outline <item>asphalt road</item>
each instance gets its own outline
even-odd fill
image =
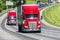
[[[23,40],[60,40],[60,29],[59,29],[45,25],[42,25],[42,33],[23,33],[19,32],[21,33],[17,32],[18,30],[18,26],[16,25],[6,25],[6,18],[4,18],[1,24],[1,28],[6,32],[10,34]]]
[[[17,30],[15,30],[10,28],[11,26],[6,26],[6,23],[5,22],[6,22],[6,18],[4,18],[4,20],[2,21],[2,23],[1,23],[1,27],[6,32],[14,36],[20,38],[20,40],[38,40],[30,37],[28,37],[24,35],[18,34]],[[10,29],[7,29],[7,27],[9,27]],[[14,26],[14,27],[16,27]],[[12,27],[13,28],[13,27]],[[14,31],[13,31],[14,30]],[[14,32],[15,31],[15,32]]]
[[[15,36],[15,37],[20,39],[21,40],[60,40],[60,29],[52,27],[46,25],[42,25],[42,33],[24,33],[18,32],[18,26],[16,25],[6,25],[6,17],[5,17],[2,22],[1,25],[1,27],[3,30],[11,35]],[[14,39],[13,37],[12,39]],[[3,38],[2,37],[2,39],[3,39]],[[18,39],[17,38],[17,40],[18,40]]]
[[[17,26],[18,27],[17,25],[6,25],[6,18],[4,18],[4,20],[2,22],[3,25],[1,25],[1,28],[5,31],[11,34],[12,35],[17,37],[23,40],[60,40],[60,29],[54,28],[55,27],[50,27],[46,25],[42,25],[42,33],[23,33],[19,32],[21,33],[17,32],[18,30]]]

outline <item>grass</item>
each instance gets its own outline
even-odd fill
[[[44,3],[44,2],[48,2],[48,0],[39,0]]]
[[[34,0],[26,0],[26,4],[36,4],[36,1]]]
[[[26,0],[26,4],[36,4],[36,0]],[[42,2],[47,2],[49,0],[39,0]]]
[[[42,14],[44,19],[46,19],[44,20],[51,24],[56,26],[60,26],[60,5],[56,5],[47,9],[42,12],[44,14]]]

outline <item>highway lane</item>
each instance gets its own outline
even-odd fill
[[[0,37],[0,40],[6,40],[4,38]]]
[[[27,38],[31,40],[34,39],[34,40],[60,40],[60,29],[57,29],[58,28],[51,27],[46,25],[42,25],[42,33],[22,33],[20,32],[21,33],[17,32],[18,31],[18,28],[17,27],[19,27],[17,25],[15,26],[15,25],[6,25],[6,18],[4,19],[5,21],[4,20],[2,24],[3,24],[2,28],[6,31],[7,30],[8,33],[14,33],[12,35],[17,36],[17,37],[22,37],[23,40],[26,39],[27,40]],[[9,32],[9,31],[11,31]],[[31,39],[31,38],[33,38]],[[5,22],[5,23],[4,22]],[[3,23],[4,23],[4,24]],[[23,39],[24,38],[24,39]]]
[[[39,40],[37,39],[36,39],[29,37],[22,35],[17,33],[17,31],[13,32],[13,30],[12,32],[10,28],[10,30],[5,28],[5,24],[6,26],[5,22],[6,18],[5,17],[1,24],[1,28],[5,31],[12,35],[17,37],[23,40]],[[10,27],[11,27],[11,26],[10,25]]]
[[[20,39],[19,38],[12,35],[4,31],[1,27],[2,23],[1,25],[2,21],[7,14],[7,13],[3,15],[0,17],[0,40],[22,40]]]

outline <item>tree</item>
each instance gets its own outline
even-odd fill
[[[2,0],[0,0],[0,13],[5,7],[5,2]]]
[[[16,6],[16,2],[20,1],[18,0],[0,0],[0,13],[3,9],[4,11],[7,7],[6,6],[6,1],[10,1],[14,3],[14,6]]]

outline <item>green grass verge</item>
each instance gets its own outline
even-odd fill
[[[26,4],[36,4],[36,1],[34,0],[26,0]]]
[[[44,3],[44,2],[48,2],[48,0],[39,0]]]
[[[60,5],[56,5],[47,9],[42,12],[43,17],[45,20],[46,21],[51,24],[56,26],[60,26]]]
[[[36,4],[36,0],[26,0],[26,4]],[[42,2],[47,2],[49,0],[39,0]]]

